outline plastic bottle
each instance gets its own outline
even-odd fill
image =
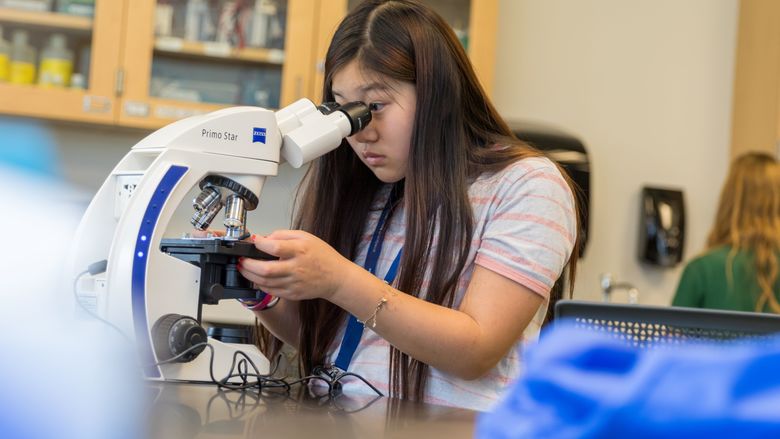
[[[206,34],[210,33],[209,20],[208,21],[209,11],[207,0],[188,0],[186,5],[185,28],[185,40],[196,41],[206,40]]]
[[[10,46],[8,42],[3,39],[2,25],[0,27],[0,82],[4,82],[8,81],[9,77],[10,59]]]
[[[12,37],[11,58],[9,73],[9,79],[12,84],[34,84],[36,75],[36,68],[35,64],[36,54],[36,50],[28,44],[28,33],[23,30],[15,30]]]
[[[256,47],[266,47],[268,39],[268,31],[269,17],[276,14],[276,7],[267,0],[255,0],[255,3],[253,12],[249,37],[249,46]]]
[[[44,86],[65,87],[69,86],[73,67],[73,53],[66,47],[66,37],[62,34],[56,33],[51,35],[48,45],[42,50],[39,71],[39,85]]]
[[[72,89],[85,89],[86,85],[86,81],[84,75],[80,73],[74,73],[71,77],[71,81],[70,85]]]

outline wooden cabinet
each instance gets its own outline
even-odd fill
[[[773,0],[741,0],[738,27],[738,35],[735,78],[733,100],[731,156],[733,157],[747,151],[762,151],[777,155],[780,144],[780,2]]]
[[[27,6],[17,0],[13,0],[14,7],[0,7],[0,25],[7,41],[17,29],[25,30],[39,53],[50,33],[64,33],[76,55],[76,66],[89,64],[83,73],[88,79],[86,89],[44,87],[37,85],[17,85],[0,80],[0,114],[155,129],[181,118],[235,105],[257,105],[275,109],[307,95],[314,74],[314,32],[320,0],[256,0],[243,2],[243,9],[235,8],[239,2],[199,0],[95,0],[94,17],[77,16],[51,11],[57,5],[49,0],[34,0],[29,4],[48,1],[49,7]],[[261,20],[266,28],[264,34],[248,28]],[[263,9],[263,14],[254,14],[256,7]],[[269,44],[252,44],[252,39]]]
[[[260,0],[243,3],[250,5],[243,10],[228,11],[236,2],[217,2],[216,11],[213,2],[193,0],[172,0],[160,5],[153,1],[135,1],[127,12],[126,20],[128,32],[121,63],[124,80],[119,113],[119,125],[155,128],[190,115],[205,113],[225,106],[246,105],[279,108],[307,95],[305,91],[311,88],[313,51],[312,40],[316,9],[311,6],[320,0]],[[194,19],[192,9],[199,5],[206,8],[200,29],[186,28]],[[265,37],[252,36],[252,26],[262,21],[265,27]],[[255,8],[266,8],[268,13],[254,15]],[[231,24],[225,24],[224,20],[236,20]],[[275,36],[271,37],[271,27],[275,28]],[[171,19],[161,19],[159,15],[167,16]],[[242,22],[247,28],[241,29]]]
[[[69,49],[74,54],[73,71],[84,78],[84,88],[62,87],[46,87],[35,84],[13,84],[4,81],[0,83],[0,113],[81,122],[114,123],[116,116],[116,102],[115,83],[119,60],[119,51],[115,43],[120,40],[123,2],[116,0],[97,0],[94,16],[69,14],[52,11],[38,11],[0,7],[0,24],[3,30],[3,39],[10,44],[17,32],[27,33],[31,47],[36,47],[38,54],[53,34],[64,35]]]
[[[495,71],[496,27],[498,19],[498,0],[423,0],[444,17],[456,32],[466,48],[481,84],[488,94],[492,94]],[[323,78],[323,65],[328,46],[334,32],[340,21],[349,9],[358,4],[360,0],[322,0],[323,4],[318,23],[318,33],[316,53],[317,63],[317,71],[313,84],[315,88],[308,90],[308,95],[318,99],[321,97]]]
[[[18,29],[27,30],[39,54],[47,38],[54,33],[66,34],[69,48],[75,52],[75,70],[86,78],[84,88],[10,84],[0,79],[0,114],[155,129],[179,119],[229,106],[248,105],[278,108],[303,97],[319,100],[322,84],[321,65],[333,32],[354,1],[350,0],[248,0],[241,2],[222,0],[95,0],[94,16],[79,16],[48,10],[24,10],[1,6],[6,2],[19,6],[20,0],[0,0],[0,23],[5,41]],[[484,87],[490,92],[494,76],[497,0],[428,0],[461,35]],[[49,2],[49,10],[67,2],[83,2],[88,0],[31,0],[28,4]],[[263,27],[252,27],[261,22]]]

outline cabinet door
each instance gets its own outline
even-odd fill
[[[245,105],[278,108],[306,95],[312,79],[314,50],[312,45],[316,6],[320,0],[133,0],[127,11],[127,27],[122,65],[124,84],[120,105],[120,125],[157,128],[175,120],[229,106]]]
[[[8,44],[10,55],[4,58],[5,50],[0,46],[0,113],[14,115],[83,122],[114,123],[116,116],[115,96],[116,77],[119,59],[122,15],[125,0],[60,0],[56,3],[52,0],[0,0],[0,23],[4,42]]]
[[[732,113],[731,158],[750,151],[761,151],[774,155],[780,153],[780,33],[777,28],[780,24],[780,2],[773,0],[741,0],[740,5]]]
[[[480,81],[487,93],[491,95],[494,81],[496,34],[496,27],[498,15],[498,0],[423,0],[432,7],[449,23],[466,49]],[[309,94],[319,100],[322,92],[324,59],[333,34],[339,23],[347,11],[359,4],[361,0],[323,0],[323,5],[319,19],[319,34],[316,54],[317,62],[316,76]]]

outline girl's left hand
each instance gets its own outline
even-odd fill
[[[271,255],[279,257],[279,260],[258,260],[247,258],[241,258],[239,272],[266,293],[292,300],[300,300],[318,298],[328,299],[346,282],[350,269],[354,264],[322,240],[307,232],[294,230],[276,231],[265,237],[255,235],[254,240],[256,248]]]

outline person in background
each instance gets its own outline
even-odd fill
[[[324,93],[325,101],[368,103],[373,119],[365,129],[345,140],[341,147],[315,161],[304,180],[293,231],[277,231],[266,237],[253,237],[257,249],[279,257],[273,261],[241,259],[239,272],[268,294],[265,300],[245,303],[275,337],[299,349],[304,375],[311,374],[316,365],[330,365],[360,375],[389,396],[486,411],[521,370],[520,341],[535,338],[552,301],[549,292],[567,264],[573,279],[578,230],[576,202],[570,181],[550,159],[515,138],[482,89],[465,52],[449,25],[429,7],[412,0],[376,0],[361,3],[340,23],[326,55]],[[342,380],[344,392],[371,392],[361,381],[352,377]]]
[[[754,152],[742,155],[734,160],[722,190],[713,228],[710,232],[704,254],[690,261],[685,267],[673,301],[674,306],[722,309],[729,310],[780,313],[778,272],[780,268],[778,261],[780,246],[780,165],[775,158],[767,154]]]

